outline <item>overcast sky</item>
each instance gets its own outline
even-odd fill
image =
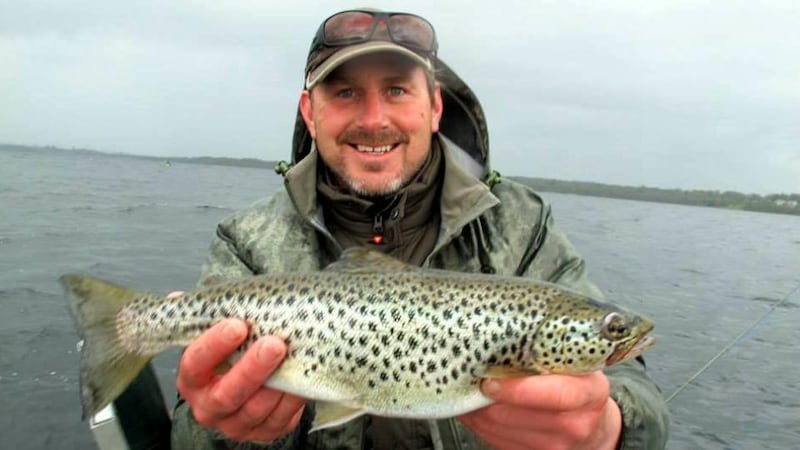
[[[468,82],[482,101],[489,124],[493,167],[505,174],[672,188],[734,190],[760,193],[800,191],[800,2],[795,0],[669,0],[468,2],[464,1],[341,2],[333,1],[124,1],[2,0],[0,7],[0,142],[85,148],[146,155],[251,157],[288,160],[293,122],[308,46],[321,20],[337,10],[366,5],[419,13],[435,24],[440,44],[440,56]]]

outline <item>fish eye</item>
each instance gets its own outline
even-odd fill
[[[609,339],[619,339],[629,335],[629,328],[626,320],[620,313],[612,312],[604,317],[602,329],[602,334]]]

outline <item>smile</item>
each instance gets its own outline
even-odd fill
[[[382,154],[390,152],[394,148],[395,148],[397,144],[393,144],[378,146],[372,146],[360,144],[351,144],[357,151],[363,153],[378,154]]]

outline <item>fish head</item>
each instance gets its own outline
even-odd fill
[[[564,302],[563,306],[555,308],[544,320],[538,328],[534,337],[530,363],[534,364],[534,369],[542,373],[579,374],[591,372],[636,357],[653,345],[655,340],[649,334],[654,328],[653,322],[642,316],[608,304],[584,298]]]

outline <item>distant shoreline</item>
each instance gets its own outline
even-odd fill
[[[571,181],[519,176],[506,177],[521,182],[539,191],[633,200],[742,210],[794,215],[800,215],[800,194],[771,194],[765,195],[747,194],[731,191],[665,189],[641,186],[637,187],[578,181]],[[34,146],[7,144],[0,144],[0,151],[43,151],[64,152],[78,154],[123,157],[145,160],[160,161],[169,164],[178,162],[184,163],[274,169],[278,162],[251,158],[204,157],[163,157],[104,152],[90,149],[67,149],[50,146]]]

